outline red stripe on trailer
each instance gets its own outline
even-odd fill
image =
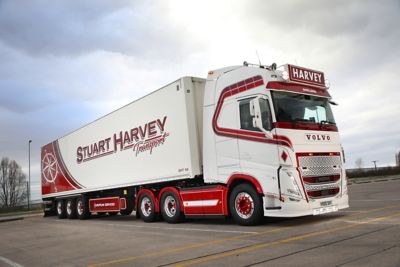
[[[68,169],[65,164],[60,151],[58,142],[57,140],[53,142],[53,145],[55,153],[59,166],[64,177],[71,185],[77,189],[80,189],[84,187],[78,183],[73,177],[70,173]]]
[[[61,160],[59,154],[56,150],[57,146],[55,141],[44,146],[41,150],[41,168],[42,190],[42,194],[45,195],[53,193],[69,191],[77,189],[76,184],[71,181],[67,177],[65,169],[64,164]]]
[[[158,198],[155,192],[149,189],[141,189],[138,193],[137,198],[136,196],[136,201],[135,206],[137,211],[138,209],[138,203],[140,198],[142,194],[147,193],[148,193],[150,197],[151,197],[154,204],[154,209],[156,213],[160,212],[160,210]]]
[[[224,88],[221,93],[217,104],[213,118],[213,126],[214,132],[218,135],[241,139],[272,144],[276,144],[292,148],[292,144],[289,138],[279,135],[273,135],[272,138],[267,138],[264,133],[260,132],[249,131],[240,129],[223,128],[218,125],[218,119],[224,102],[226,98],[230,97],[245,91],[255,88],[264,84],[263,78],[259,75],[247,79]]]
[[[120,198],[118,197],[109,197],[105,198],[89,199],[89,208],[90,212],[116,212],[120,211]]]

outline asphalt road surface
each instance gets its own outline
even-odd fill
[[[86,221],[64,219],[60,220],[54,217],[43,218],[39,215],[18,220],[0,223],[0,266],[192,266],[308,266],[391,266],[400,267],[400,180],[375,183],[357,184],[350,185],[350,208],[338,213],[290,219],[266,219],[262,225],[251,227],[236,226],[231,220],[191,220],[175,225],[159,222],[149,224],[135,218],[135,216],[96,217]]]

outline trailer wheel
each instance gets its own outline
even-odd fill
[[[90,214],[88,202],[86,197],[84,196],[80,196],[76,201],[76,206],[77,217],[82,220],[87,219],[89,218]]]
[[[180,222],[183,218],[183,213],[180,206],[179,199],[174,192],[170,191],[163,193],[161,200],[161,213],[164,220],[169,223],[176,223]]]
[[[144,193],[140,198],[138,204],[138,209],[140,217],[146,222],[153,222],[156,220],[155,205],[154,201],[150,195],[146,193]]]
[[[63,219],[67,217],[66,216],[65,201],[63,200],[57,200],[57,204],[56,208],[57,212],[57,215],[59,219]]]
[[[261,220],[263,216],[263,209],[262,200],[260,196],[252,186],[248,184],[238,184],[232,191],[230,195],[229,205],[231,214],[234,220],[240,225],[254,225],[258,224]]]
[[[66,215],[68,219],[75,219],[77,216],[76,203],[75,199],[68,199],[66,202]]]

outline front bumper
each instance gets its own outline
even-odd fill
[[[284,201],[280,200],[280,204],[276,203],[277,205],[272,209],[268,207],[268,197],[264,197],[264,216],[269,217],[296,217],[322,214],[341,210],[349,207],[349,198],[347,193],[333,197],[320,199],[309,199],[309,203],[305,200],[292,200],[288,197],[283,197]]]

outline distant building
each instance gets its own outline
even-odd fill
[[[395,155],[396,157],[396,166],[399,166],[400,168],[400,152],[399,152]]]

